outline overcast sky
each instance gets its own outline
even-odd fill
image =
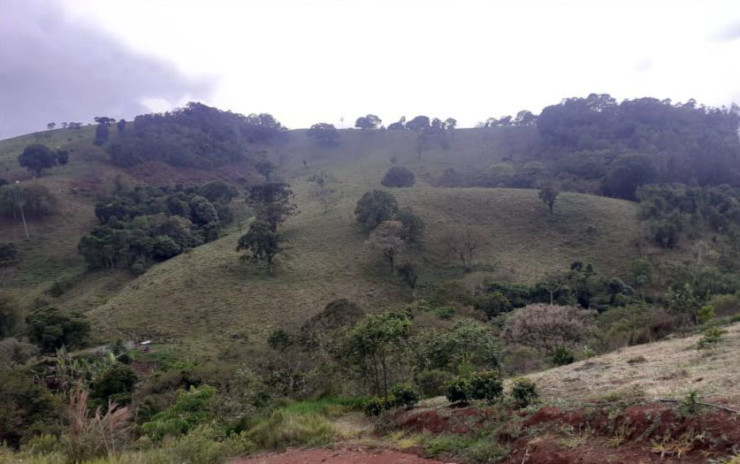
[[[96,114],[130,119],[141,112],[162,111],[193,100],[243,113],[270,112],[290,128],[306,127],[319,120],[349,126],[359,114],[375,113],[387,123],[419,114],[457,118],[464,127],[482,120],[527,109],[536,112],[567,97],[606,92],[619,99],[647,96],[683,101],[693,98],[712,107],[740,101],[740,1],[631,1],[317,0],[69,0],[56,2],[36,0],[0,0],[0,138],[41,129],[50,121],[91,121]]]

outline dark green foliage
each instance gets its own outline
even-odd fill
[[[637,200],[636,191],[641,185],[650,183],[655,180],[656,174],[651,160],[649,156],[644,154],[634,153],[636,154],[625,154],[618,157],[611,167],[603,183],[603,193],[608,196],[632,200]]]
[[[392,166],[386,173],[381,182],[382,185],[386,187],[410,187],[414,185],[415,181],[415,176],[410,170],[404,167],[396,166]]]
[[[289,333],[282,329],[278,329],[272,332],[271,332],[267,340],[268,345],[273,349],[278,351],[283,352],[294,344],[294,337]]]
[[[41,348],[43,352],[50,353],[64,346],[68,349],[74,349],[84,347],[88,342],[91,327],[87,319],[83,314],[76,312],[69,312],[54,308],[45,308],[34,311],[26,318],[27,334],[30,340]]]
[[[379,416],[383,411],[392,408],[393,400],[395,399],[389,398],[389,399],[378,397],[372,397],[367,403],[364,408],[365,414],[371,417]]]
[[[557,184],[550,182],[541,187],[539,191],[538,195],[542,202],[546,204],[549,208],[550,214],[554,214],[554,207],[556,199],[560,192],[560,188]]]
[[[2,369],[0,373],[0,442],[6,443],[10,446],[17,449],[23,441],[39,433],[53,433],[54,425],[58,420],[60,410],[58,402],[50,392],[43,386],[35,382],[32,374],[19,370]]]
[[[405,126],[407,130],[416,131],[421,131],[430,127],[431,127],[429,117],[421,115],[415,117],[411,120],[407,122]]]
[[[62,150],[58,150],[56,153],[57,158],[57,162],[58,164],[63,166],[69,163],[69,155],[68,151]]]
[[[109,125],[106,123],[100,123],[96,128],[95,135],[93,143],[99,146],[104,144],[108,141],[109,137]]]
[[[554,366],[561,366],[570,364],[575,362],[575,357],[571,351],[567,348],[563,347],[556,347],[551,356],[551,360]]]
[[[257,219],[268,224],[272,232],[276,232],[278,226],[284,222],[291,215],[296,214],[297,210],[297,206],[292,201],[294,195],[288,184],[284,183],[264,183],[248,188],[246,201],[252,208]]]
[[[490,318],[492,318],[509,311],[513,309],[513,305],[503,293],[499,291],[496,291],[476,296],[473,303],[474,307],[482,311]]]
[[[17,247],[14,243],[0,243],[0,267],[9,266],[17,263],[20,259]]]
[[[113,196],[100,200],[96,205],[95,212],[101,225],[82,238],[77,247],[91,269],[117,267],[122,265],[137,274],[143,273],[150,264],[170,259],[188,249],[218,238],[220,228],[229,222],[232,216],[228,203],[236,194],[236,190],[226,183],[215,181],[204,185],[183,190],[173,190],[167,187],[139,187],[130,191],[119,189]]]
[[[360,117],[356,120],[355,127],[365,130],[372,129],[377,129],[383,121],[377,116],[372,114],[368,114],[368,115]]]
[[[19,156],[18,161],[21,167],[24,167],[40,176],[43,169],[49,169],[56,165],[57,161],[57,153],[44,145],[40,144],[34,144],[27,146]]]
[[[408,408],[409,409],[419,402],[420,398],[420,394],[417,388],[413,385],[405,383],[397,383],[391,389],[391,395],[394,399],[395,406]]]
[[[518,378],[513,381],[510,394],[516,406],[523,408],[527,407],[537,402],[539,396],[537,391],[537,387],[535,382],[527,378]]]
[[[133,369],[125,364],[121,363],[116,363],[101,373],[97,378],[93,379],[91,398],[96,399],[102,404],[107,405],[109,401],[122,405],[129,403],[131,399],[131,395],[138,380],[137,376]]]
[[[340,134],[332,124],[326,123],[318,123],[311,126],[311,127],[306,133],[307,136],[324,145],[332,145],[336,143],[340,136]]]
[[[254,261],[264,261],[271,270],[275,257],[285,249],[280,244],[285,241],[281,235],[271,229],[270,224],[259,220],[252,223],[247,233],[240,237],[236,251],[246,250],[250,252],[250,258]]]
[[[0,187],[0,217],[9,217],[21,219],[35,218],[39,218],[50,215],[56,212],[58,203],[56,197],[43,185],[32,183],[25,183],[21,184],[13,184]]]
[[[500,374],[495,370],[490,370],[486,371],[473,373],[469,380],[470,395],[470,399],[485,400],[491,403],[501,396],[503,392],[503,386]]]
[[[722,330],[715,326],[713,326],[705,330],[702,337],[697,344],[697,349],[708,349],[716,347],[722,340],[725,333],[726,335],[726,331]]]
[[[399,210],[397,201],[392,194],[379,190],[374,190],[365,193],[357,203],[355,211],[356,222],[366,231],[372,231],[382,222],[394,219]]]
[[[420,216],[413,214],[412,208],[404,208],[396,214],[395,219],[401,222],[403,226],[402,240],[409,245],[418,247],[422,245],[425,228],[425,224],[423,220]]]
[[[141,115],[135,118],[132,128],[128,128],[120,134],[119,141],[110,147],[109,152],[114,163],[119,166],[132,166],[145,161],[160,161],[176,166],[210,168],[244,159],[250,144],[268,142],[281,136],[285,128],[269,114],[251,115],[247,116],[218,110],[199,103],[190,102],[184,108],[165,113]]]
[[[470,394],[470,382],[468,378],[462,376],[458,376],[449,382],[447,386],[446,398],[452,403],[466,403],[471,399]]]
[[[8,337],[14,334],[19,327],[22,320],[21,309],[16,300],[9,295],[1,291],[0,292],[0,338]]]

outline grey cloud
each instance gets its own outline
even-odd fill
[[[740,20],[736,20],[730,23],[729,23],[716,33],[714,34],[713,38],[715,41],[724,42],[733,41],[740,38]]]
[[[160,98],[170,102],[176,102],[187,96],[196,99],[207,99],[212,87],[211,83],[203,79],[190,79],[180,73],[172,64],[130,51],[103,32],[71,21],[57,3],[34,0],[5,0],[0,3],[0,139],[43,129],[48,122],[75,121],[87,123],[96,115],[131,118],[148,110],[140,103],[147,98]]]

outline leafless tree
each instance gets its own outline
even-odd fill
[[[470,226],[456,225],[445,231],[439,239],[439,243],[446,249],[449,254],[454,256],[459,259],[465,272],[470,272],[477,254],[484,246],[488,245],[487,235],[481,231]]]

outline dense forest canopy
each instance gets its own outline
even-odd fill
[[[279,136],[286,129],[270,114],[252,114],[248,116],[216,109],[200,103],[191,102],[181,109],[159,114],[149,114],[137,116],[131,128],[119,129],[119,139],[108,148],[114,163],[120,166],[132,166],[145,161],[161,161],[175,166],[209,168],[244,159],[250,144],[268,141]]]

